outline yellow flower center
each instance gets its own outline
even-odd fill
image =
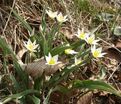
[[[81,62],[82,61],[78,60],[74,63],[77,65],[81,63]]]
[[[85,39],[85,33],[82,32],[79,36],[80,39]]]
[[[93,55],[96,59],[100,54],[101,53],[97,50],[96,49],[93,53]]]
[[[54,59],[52,57],[49,62],[50,65],[52,65],[56,63]]]
[[[64,20],[63,16],[59,16],[58,19],[59,21],[63,21]]]
[[[87,42],[90,44],[92,44],[94,40],[94,39],[95,38],[91,37],[87,39]]]
[[[33,44],[29,44],[28,47],[28,48],[31,52],[33,49]]]
[[[71,50],[72,49],[66,49],[65,52],[66,54],[70,54]]]

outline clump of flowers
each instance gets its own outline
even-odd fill
[[[36,52],[36,50],[38,46],[38,43],[37,45],[35,40],[33,43],[32,43],[30,39],[26,42],[24,42],[24,45],[28,51],[32,53],[35,52]]]
[[[46,10],[46,12],[51,19],[52,17],[52,19],[56,18],[58,22],[62,23],[67,21],[68,19],[67,20],[67,15],[63,16],[61,12],[59,14],[56,10],[56,12],[52,12],[51,10]]]
[[[84,28],[82,28],[81,32],[79,28],[76,35],[79,39],[85,40],[87,43],[88,44],[92,45],[91,46],[91,52],[93,56],[93,57],[97,58],[102,57],[107,53],[102,53],[102,48],[100,47],[101,48],[96,48],[96,45],[98,45],[98,43],[96,43],[100,41],[95,39],[95,35],[94,34],[89,32],[87,33],[84,32]]]
[[[49,52],[48,56],[45,56],[46,60],[47,63],[45,64],[50,65],[55,65],[61,62],[58,62],[58,55],[56,55],[52,57],[52,56]]]

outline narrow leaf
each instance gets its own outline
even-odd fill
[[[86,89],[92,90],[97,89],[102,91],[106,91],[121,97],[121,93],[118,91],[112,86],[102,81],[97,81],[89,80],[79,81],[81,80],[78,80],[74,81],[74,83],[73,88]]]
[[[20,16],[19,16],[15,10],[13,10],[13,14],[15,15],[19,22],[21,22],[24,27],[31,32],[32,32],[32,29],[28,23]]]
[[[40,93],[40,92],[35,90],[29,89],[31,90],[27,90],[20,93],[11,95],[1,100],[3,103],[4,104],[12,100],[13,99],[19,98],[19,99],[26,95],[33,93]]]

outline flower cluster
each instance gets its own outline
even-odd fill
[[[85,33],[83,28],[81,32],[78,28],[78,31],[76,35],[77,37],[81,39],[86,41],[87,43],[91,45],[91,52],[94,58],[98,58],[102,57],[107,53],[102,53],[102,48],[100,47],[101,48],[96,48],[96,44],[97,45],[99,44],[96,42],[100,41],[95,39],[95,35],[91,33]],[[47,63],[45,64],[52,65],[58,64],[58,55],[52,57],[50,53],[48,54],[50,55],[46,56],[46,59]],[[69,54],[74,55],[78,53],[79,52],[77,52],[74,50],[70,48],[66,49],[65,50],[65,54]],[[78,60],[75,56],[74,60],[75,64],[74,62],[74,66],[79,64],[83,61],[79,58]],[[69,46],[71,45],[66,45]]]
[[[102,48],[100,47],[101,48],[96,48],[96,45],[98,45],[97,41],[98,42],[100,41],[95,39],[95,35],[93,33],[87,32],[89,33],[84,32],[84,29],[80,30],[81,29],[78,29],[77,34],[75,34],[79,39],[84,40],[88,43],[86,44],[90,44],[91,46],[91,52],[93,56],[93,57],[97,58],[102,57],[107,53],[102,53]]]
[[[67,15],[65,16],[63,16],[61,12],[59,14],[56,10],[56,12],[52,12],[51,10],[46,10],[46,12],[51,19],[52,17],[52,19],[56,18],[58,22],[62,23],[67,21]]]
[[[90,32],[85,32],[83,27],[82,30],[78,29],[77,34],[75,34],[79,39],[84,40],[87,44],[91,45],[91,52],[94,58],[104,57],[103,56],[107,53],[102,53],[102,48],[100,48],[102,47],[98,48],[95,46],[98,45],[99,40],[96,40],[95,38],[95,34]],[[65,22],[66,20],[67,22],[67,16],[63,16],[61,12],[59,14],[56,10],[56,12],[52,12],[51,10],[46,10],[46,12],[50,18],[55,19],[55,17],[57,21],[61,23]],[[55,65],[61,62],[58,62],[58,55],[52,56],[49,52],[48,56],[45,56],[47,66],[48,65]],[[29,38],[28,42],[25,42],[24,44],[27,50],[32,53],[35,52],[36,52],[36,50],[38,46],[38,44],[36,44],[36,41],[33,42],[33,44]],[[70,55],[68,54],[74,55],[78,53],[79,52],[77,52],[74,50],[70,48],[66,48],[68,49],[65,49],[65,54],[66,54]],[[78,60],[76,56],[74,59],[75,64],[74,62],[74,65],[77,65],[81,63],[82,61],[79,57]],[[66,46],[70,46],[69,44]]]
[[[93,45],[97,44],[98,41],[100,41],[95,39],[95,35],[94,34],[89,32],[87,33],[84,32],[84,27],[82,30],[78,29],[77,34],[74,34],[80,39],[85,40],[88,44]]]

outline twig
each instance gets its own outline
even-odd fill
[[[105,43],[106,44],[117,50],[117,51],[121,53],[121,50],[120,50],[116,47],[113,45],[112,45],[104,40],[98,37],[98,39]]]
[[[5,31],[7,27],[12,13],[16,0],[14,0],[12,5],[10,13],[6,22],[5,26],[3,30],[2,35],[4,35],[4,36],[7,42],[7,40],[5,36]]]
[[[120,65],[120,63],[117,67],[116,69],[115,67],[115,69],[112,73],[108,79],[108,82],[110,80],[116,71]]]

